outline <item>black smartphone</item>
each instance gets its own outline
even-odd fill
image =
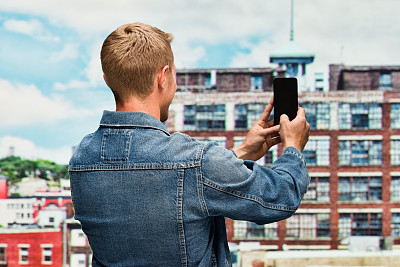
[[[289,118],[289,120],[293,120],[296,117],[298,109],[298,84],[296,78],[276,78],[273,80],[274,102],[274,125],[278,125],[280,121],[280,116],[285,113]]]

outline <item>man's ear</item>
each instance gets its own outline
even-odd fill
[[[103,78],[105,82],[107,85],[108,87],[108,83],[105,75],[103,72]]]
[[[167,76],[169,69],[169,65],[165,65],[160,71],[158,77],[158,84],[159,88],[164,88],[166,82]]]

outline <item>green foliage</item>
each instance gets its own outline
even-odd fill
[[[68,169],[68,165],[58,165],[57,163],[47,160],[40,159],[35,161],[25,159],[21,159],[21,157],[14,156],[11,156],[0,159],[0,173],[8,177],[10,183],[14,184],[18,182],[25,177],[36,177],[47,180],[51,180],[58,181],[61,179],[69,179]]]

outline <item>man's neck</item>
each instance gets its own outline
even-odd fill
[[[120,102],[116,104],[116,111],[127,112],[142,112],[150,115],[160,120],[160,110],[159,105],[151,96],[144,99],[131,98],[129,101],[124,102]]]

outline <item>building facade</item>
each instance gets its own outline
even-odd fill
[[[378,236],[392,240],[395,246],[400,246],[400,66],[373,66],[367,67],[336,65],[330,65],[329,88],[321,88],[313,92],[299,92],[299,104],[306,109],[307,119],[311,126],[311,133],[309,141],[303,152],[306,158],[311,181],[308,191],[295,215],[284,221],[266,225],[259,225],[249,222],[226,220],[229,241],[233,243],[256,242],[272,250],[293,249],[338,249],[347,247],[346,238],[353,236]],[[229,149],[240,144],[248,131],[261,114],[272,95],[272,79],[285,74],[269,68],[255,69],[224,69],[178,70],[177,75],[178,90],[171,107],[170,118],[167,122],[170,131],[180,131],[198,139],[214,141]],[[269,166],[282,152],[280,146],[276,146],[261,159],[257,163]],[[317,83],[323,84],[319,75]]]

